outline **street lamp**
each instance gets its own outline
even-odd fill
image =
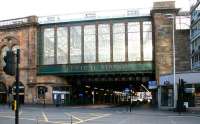
[[[174,104],[173,105],[175,109],[176,107],[177,102],[176,104],[177,100],[177,92],[176,77],[176,69],[175,54],[175,15],[173,14],[165,14],[165,17],[166,15],[168,19],[172,19],[172,24],[173,22],[172,27],[173,29],[171,30],[173,30],[172,43],[173,59],[173,83],[174,97]]]

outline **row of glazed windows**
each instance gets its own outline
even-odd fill
[[[193,41],[192,41],[191,45],[192,43],[192,54],[197,51],[200,51],[200,37],[197,38]]]
[[[199,68],[200,68],[200,54],[197,54],[193,56],[192,59],[192,69]]]
[[[192,23],[199,19],[200,17],[200,3],[191,13],[191,19]]]
[[[194,37],[199,36],[200,30],[200,21],[198,22],[194,25],[192,26],[191,31],[191,39],[196,38]]]
[[[110,62],[111,62],[113,58],[113,62],[138,61],[152,61],[152,33],[151,22],[146,21],[141,23],[139,22],[128,22],[127,24],[123,23],[113,23],[112,25],[108,24],[103,24],[93,25],[95,24],[80,26],[82,25],[70,26],[56,27],[48,28],[44,28],[43,33],[43,55],[42,59],[44,65],[55,64],[80,63]],[[143,53],[143,60],[141,60],[141,53]],[[143,47],[143,52],[140,51]],[[126,61],[126,54],[128,58]]]

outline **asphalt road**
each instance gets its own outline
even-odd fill
[[[168,111],[160,111],[156,109],[142,108],[133,108],[131,113],[127,107],[120,107],[98,106],[86,106],[64,107],[57,107],[49,106],[44,108],[41,106],[22,106],[19,113],[20,117],[20,121],[19,119],[20,124],[199,124],[200,120],[200,115],[198,114],[187,113],[181,114],[176,113]],[[14,117],[14,112],[6,106],[0,106],[0,124],[15,124],[14,121],[15,115]]]

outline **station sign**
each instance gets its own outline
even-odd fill
[[[148,62],[138,63],[131,62],[127,63],[104,63],[80,64],[71,64],[55,65],[51,66],[47,65],[40,65],[38,68],[38,74],[60,74],[58,73],[67,74],[74,74],[89,73],[93,73],[91,74],[98,73],[114,73],[118,72],[119,73],[123,72],[127,73],[144,72],[152,72],[153,68],[153,64],[152,62]]]
[[[70,92],[68,91],[53,91],[53,94],[70,94]]]

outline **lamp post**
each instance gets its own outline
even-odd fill
[[[173,50],[173,78],[174,92],[174,108],[176,108],[177,96],[177,92],[176,77],[176,68],[175,53],[175,16],[174,15],[172,16],[173,20],[173,40],[172,38],[173,42],[172,40]]]
[[[168,19],[172,19],[172,45],[173,59],[173,88],[174,96],[173,94],[174,98],[173,97],[174,100],[173,107],[176,108],[177,100],[177,92],[176,77],[176,69],[175,54],[175,15],[173,14],[165,14],[165,17],[166,15]]]

